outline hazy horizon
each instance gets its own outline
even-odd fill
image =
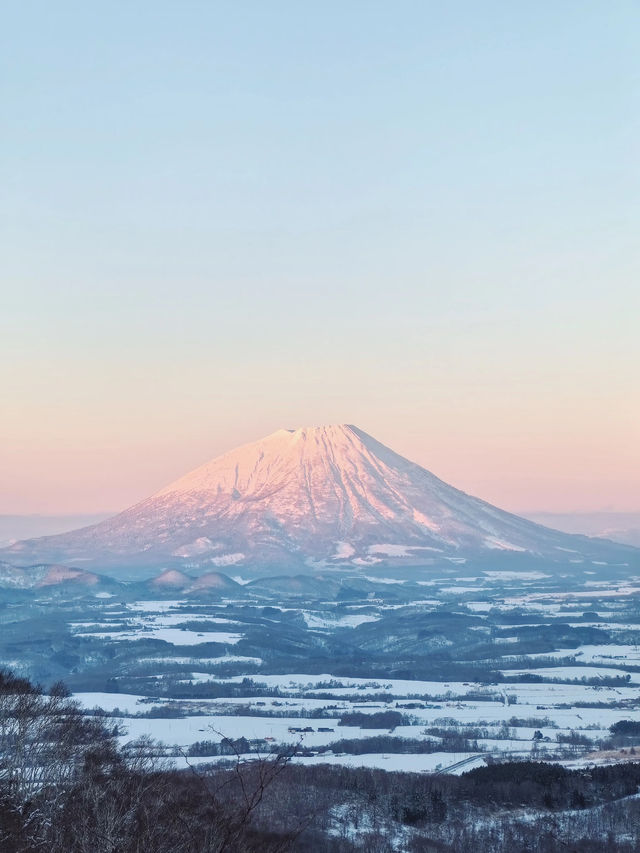
[[[609,533],[613,540],[640,547],[640,512],[615,512],[611,511],[587,512],[568,512],[556,513],[543,510],[525,510],[513,510],[518,515],[541,524],[570,533],[577,533],[594,536],[601,536]],[[121,507],[114,510],[88,514],[84,513],[73,513],[52,515],[38,514],[17,515],[13,514],[0,514],[0,547],[7,546],[10,542],[67,532],[96,523],[118,514],[128,507]]]

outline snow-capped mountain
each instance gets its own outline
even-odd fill
[[[247,444],[210,461],[117,516],[70,533],[19,542],[1,552],[10,563],[23,565],[45,560],[102,569],[180,568],[185,567],[202,571],[240,569],[266,570],[317,569],[344,566],[356,568],[390,565],[423,565],[502,553],[537,555],[560,563],[590,559],[637,560],[640,550],[558,532],[500,510],[445,483],[422,467],[397,454],[354,426],[335,425],[278,431],[254,443]]]

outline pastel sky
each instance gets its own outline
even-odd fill
[[[207,0],[97,3],[30,1],[5,5],[0,33],[2,128],[0,360],[0,513],[96,512],[123,508],[218,453],[283,427],[339,422],[354,423],[458,487],[512,510],[640,510],[640,290],[638,276],[640,13],[634,1],[434,2]]]

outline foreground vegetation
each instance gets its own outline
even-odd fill
[[[195,765],[179,771],[167,766],[156,743],[143,739],[119,748],[112,719],[84,715],[59,683],[46,693],[29,681],[0,672],[0,849],[5,853],[261,853],[314,850],[320,853],[453,851],[539,852],[608,850],[612,853],[630,853],[640,845],[639,763],[575,770],[535,761],[499,763],[457,776],[398,773],[324,765],[297,766],[290,751],[243,764],[230,744],[226,766]]]

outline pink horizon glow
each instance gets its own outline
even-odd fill
[[[509,435],[466,430],[448,431],[431,421],[429,435],[421,436],[414,421],[411,431],[403,431],[399,424],[381,423],[379,427],[349,419],[400,454],[420,464],[451,485],[512,512],[539,511],[561,512],[636,511],[640,509],[636,479],[628,455],[619,452],[620,443],[594,442],[593,435],[574,434]],[[211,429],[211,435],[197,433],[187,440],[188,425],[184,425],[185,436],[150,435],[135,444],[101,444],[79,436],[53,447],[41,446],[29,453],[28,464],[16,453],[3,461],[0,514],[62,514],[117,512],[145,498],[196,467],[238,445],[260,439],[273,430],[270,425],[258,432],[248,424],[236,431]],[[297,426],[287,419],[286,427]]]
[[[512,511],[640,511],[640,306],[637,178],[637,22],[635,4],[550,3],[454,4],[413,2],[401,13],[393,3],[339,4],[192,3],[137,3],[105,4],[109,14],[97,14],[94,4],[48,5],[36,16],[29,4],[7,4],[3,99],[3,163],[8,179],[1,195],[3,288],[0,315],[0,513],[92,513],[126,508],[221,453],[284,427],[348,422],[468,493]]]

